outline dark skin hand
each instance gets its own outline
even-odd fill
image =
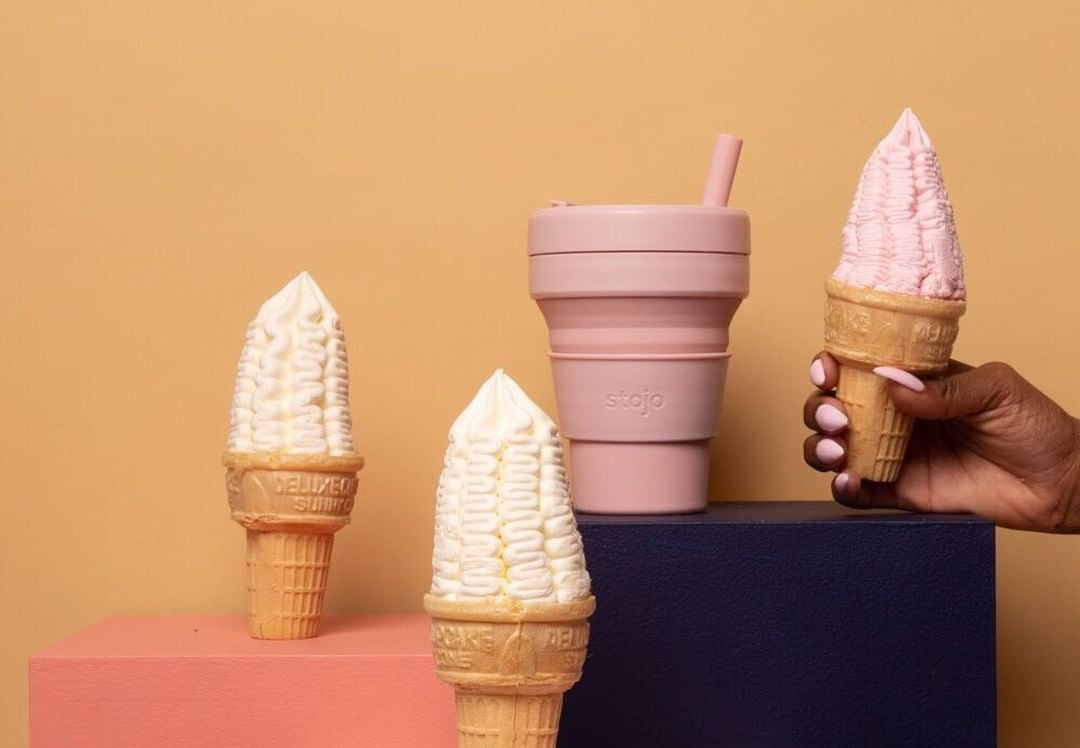
[[[946,376],[925,382],[922,393],[894,381],[889,384],[890,395],[898,408],[916,417],[914,431],[896,483],[867,482],[844,468],[845,432],[846,412],[835,396],[839,368],[831,355],[819,353],[811,374],[819,388],[807,398],[803,412],[806,425],[816,432],[804,444],[805,461],[817,470],[840,472],[833,482],[833,496],[839,503],[856,508],[889,507],[924,512],[975,513],[1007,528],[1053,532],[1080,532],[1080,423],[1006,364],[992,363],[975,368],[954,362]]]

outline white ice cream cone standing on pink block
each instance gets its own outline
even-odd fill
[[[312,277],[304,271],[266,302],[249,326],[238,366],[227,449],[224,460],[231,517],[246,529],[250,636],[267,639],[298,639],[316,636],[321,619],[335,533],[349,522],[363,459],[357,455],[353,441],[348,395],[348,361],[341,321],[336,311]]]

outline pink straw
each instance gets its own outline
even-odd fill
[[[706,181],[702,204],[707,206],[720,207],[726,206],[730,194],[741,149],[742,141],[734,136],[722,133],[718,135]]]

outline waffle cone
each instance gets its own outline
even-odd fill
[[[923,376],[941,375],[947,370],[965,302],[926,298],[855,287],[830,278],[826,283],[825,350],[837,360],[840,367],[837,397],[845,406],[849,420],[847,439],[847,467],[867,480],[889,482],[896,480],[911,434],[913,419],[896,408],[889,396],[887,380],[873,374],[872,369],[878,366],[893,366]]]
[[[298,639],[316,637],[321,619],[335,532],[349,522],[357,485],[356,474],[363,464],[363,458],[239,453],[225,454],[227,492],[232,518],[247,529],[247,556],[249,603],[249,629],[252,637],[263,639]]]
[[[596,607],[594,597],[579,602],[525,605],[518,601],[494,602],[457,602],[426,595],[424,606],[433,619],[431,633],[438,678],[455,687],[460,748],[555,748],[563,694],[581,678],[590,629],[586,620]]]

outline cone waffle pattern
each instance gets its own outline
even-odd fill
[[[868,480],[890,482],[895,480],[900,469],[913,426],[913,418],[896,409],[888,393],[887,381],[867,370],[842,365],[837,397],[845,406],[849,416],[848,455],[847,466]]]
[[[518,748],[555,748],[562,703],[562,694],[530,696],[526,695],[482,695],[466,693],[459,691],[456,695],[459,743],[462,748],[502,748],[509,745]]]
[[[424,605],[433,618],[431,633],[438,677],[455,687],[460,748],[555,748],[564,692],[580,679],[588,642],[588,617],[596,606],[593,598],[578,602],[525,605],[520,603],[450,602],[428,595]]]
[[[247,555],[250,625],[254,638],[283,639],[302,639],[316,636],[322,613],[334,539],[333,534],[314,534],[249,531],[247,535]]]
[[[958,321],[965,309],[965,302],[922,298],[853,287],[830,278],[826,285],[825,350],[836,358],[840,366],[837,396],[847,409],[849,421],[847,437],[847,467],[865,479],[882,482],[896,481],[913,426],[912,418],[898,411],[888,394],[888,381],[872,373],[876,366],[892,366],[925,376],[940,374],[946,371],[958,330]]]

